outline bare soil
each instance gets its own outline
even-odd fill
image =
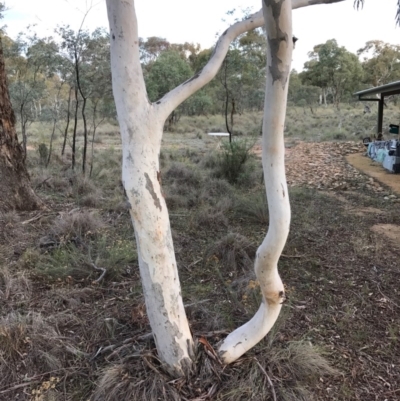
[[[377,180],[387,186],[398,195],[400,196],[400,174],[395,174],[391,173],[382,167],[382,165],[374,161],[367,157],[362,153],[357,153],[355,154],[347,155],[346,158],[347,161],[358,170],[367,175]]]
[[[223,195],[217,195],[221,182],[205,195],[200,189],[216,179],[200,163],[205,154],[165,155],[162,175],[175,160],[206,175],[199,182],[186,173],[178,184],[164,179],[166,192],[182,190],[189,200],[184,207],[170,204],[170,215],[184,301],[198,350],[198,376],[188,379],[171,380],[163,372],[155,353],[142,295],[130,218],[126,208],[110,198],[124,199],[117,166],[115,175],[104,169],[93,175],[94,184],[77,185],[72,175],[59,168],[40,177],[37,190],[51,211],[0,215],[0,400],[55,401],[90,400],[96,392],[96,400],[160,400],[293,401],[398,401],[400,397],[400,248],[400,218],[397,194],[387,182],[365,174],[348,163],[345,156],[363,151],[358,143],[311,143],[299,142],[287,152],[287,171],[293,215],[290,235],[279,265],[288,296],[280,321],[266,339],[237,363],[227,368],[218,367],[205,349],[216,345],[227,333],[253,316],[260,302],[258,286],[255,280],[251,260],[267,229],[265,219],[248,219],[236,207],[237,198],[250,202],[263,193],[262,181],[258,178],[251,187],[223,187]],[[306,360],[312,350],[319,350],[340,375],[326,375],[320,365],[312,375]],[[78,214],[79,219],[96,212],[103,224],[85,223],[88,229],[80,231],[73,227],[68,232],[60,222]],[[84,190],[93,192],[100,187],[102,191],[89,207],[83,204]],[[225,207],[220,225],[212,214],[208,218],[205,212],[213,209]],[[296,344],[306,344],[310,351],[303,355],[296,350]],[[107,269],[105,276],[100,280],[101,271],[94,269],[91,261],[98,267]],[[156,397],[152,395],[161,383],[167,383]],[[119,396],[106,398],[100,389]],[[232,240],[237,248],[228,248]],[[172,398],[170,391],[182,398]]]

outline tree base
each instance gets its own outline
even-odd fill
[[[0,211],[5,212],[13,210],[22,210],[29,211],[44,208],[44,204],[40,198],[36,195],[31,186],[29,175],[23,162],[22,151],[19,145],[13,148],[7,148],[3,145],[0,149]]]

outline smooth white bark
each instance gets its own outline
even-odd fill
[[[258,249],[255,262],[255,272],[260,285],[263,297],[260,308],[251,320],[231,333],[222,343],[219,350],[223,362],[227,364],[233,362],[259,342],[269,332],[279,315],[284,297],[284,287],[278,272],[277,264],[288,235],[291,215],[285,171],[284,154],[284,124],[286,112],[287,95],[293,46],[292,31],[292,11],[291,0],[263,0],[264,15],[266,26],[268,46],[267,61],[267,77],[263,126],[262,149],[262,159],[269,213],[269,226],[267,234],[263,242]]]
[[[164,362],[169,371],[176,376],[183,375],[192,366],[193,342],[181,296],[181,291],[171,233],[168,212],[159,181],[159,156],[164,120],[155,113],[154,108],[148,101],[139,58],[139,44],[135,11],[133,1],[119,1],[107,0],[107,9],[110,26],[111,44],[111,57],[113,88],[122,140],[123,154],[122,177],[127,196],[131,206],[130,212],[135,231],[139,260],[139,264],[147,311],[160,359]]]

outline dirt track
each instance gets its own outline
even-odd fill
[[[286,149],[286,169],[288,184],[292,187],[299,186],[324,190],[351,190],[366,189],[378,193],[382,193],[384,197],[393,191],[400,196],[400,175],[391,174],[384,169],[379,164],[372,161],[364,155],[365,149],[364,145],[351,142],[328,142],[314,143],[300,142],[295,145]],[[261,148],[258,144],[254,149],[256,156],[261,156]]]

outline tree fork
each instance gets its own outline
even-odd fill
[[[111,58],[113,90],[121,133],[123,152],[122,178],[131,208],[130,212],[135,231],[140,269],[148,316],[160,358],[175,377],[187,373],[193,365],[193,342],[183,304],[167,209],[159,181],[159,157],[164,124],[169,115],[186,99],[213,79],[221,66],[231,43],[238,35],[263,25],[264,19],[261,11],[233,25],[222,34],[209,61],[204,68],[190,79],[168,93],[160,100],[152,104],[148,101],[139,54],[139,41],[134,0],[107,0],[107,9],[110,28]],[[269,81],[268,101],[277,105],[265,111],[264,135],[263,166],[266,177],[272,177],[270,186],[267,191],[271,217],[271,226],[263,243],[258,250],[255,267],[263,292],[263,303],[256,315],[248,324],[246,330],[237,329],[223,343],[220,349],[224,363],[232,362],[263,338],[278,317],[284,295],[284,290],[276,266],[288,233],[290,217],[290,210],[284,168],[283,124],[286,104],[287,88],[287,78],[290,68],[290,55],[293,44],[291,30],[290,9],[316,4],[323,4],[327,0],[269,0],[267,4],[269,9],[277,3],[281,4],[281,8],[274,7],[276,16],[270,10],[268,16],[279,23],[280,31],[271,30],[269,35],[275,48],[271,54],[279,55],[270,66],[272,70]],[[250,333],[257,332],[248,343],[246,336],[247,328],[255,324],[255,329],[250,328]],[[280,114],[276,120],[271,117],[273,112]],[[239,347],[243,337],[247,343]],[[283,32],[289,36],[281,41]],[[281,65],[281,54],[285,63]],[[267,154],[273,154],[271,160]]]

